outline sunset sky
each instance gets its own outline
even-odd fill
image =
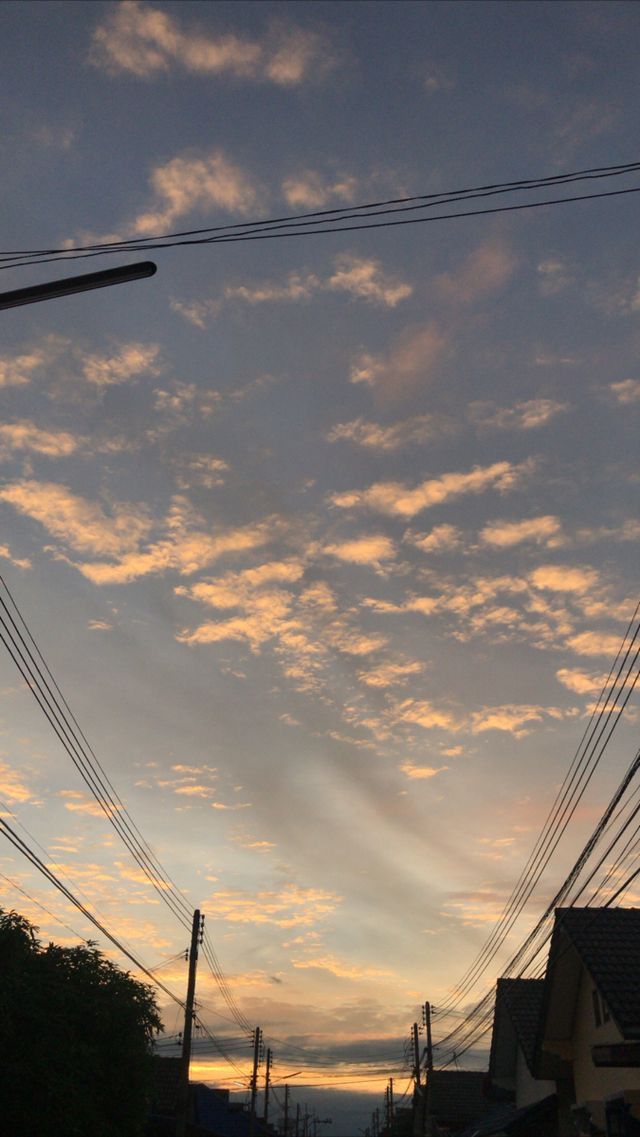
[[[2,313],[0,356],[0,569],[79,722],[143,835],[195,908],[198,904],[237,1003],[275,1051],[274,1079],[293,1073],[292,1100],[317,1100],[295,1085],[329,1080],[333,1068],[277,1059],[287,1041],[343,1063],[333,1084],[376,1093],[371,1099],[317,1097],[337,1136],[365,1125],[388,1075],[369,1080],[349,1062],[378,1057],[404,1091],[403,1044],[424,1000],[440,1003],[479,950],[524,863],[567,769],[637,600],[640,262],[637,239],[637,195],[404,228],[157,252],[155,278]],[[633,3],[143,3],[2,3],[2,249],[34,249],[184,230],[634,161],[639,125],[637,54],[640,9]],[[1,656],[0,801],[47,851],[47,859],[149,967],[187,947],[185,934],[143,878],[88,793],[6,653]],[[633,755],[638,723],[631,706],[532,903],[528,920],[545,906]],[[71,944],[73,935],[14,888],[14,882],[85,938],[96,932],[4,842],[0,846],[0,904],[25,912],[48,936]],[[3,271],[3,290],[140,259],[129,255]],[[203,1017],[216,1036],[240,1036],[204,966],[198,978]],[[212,1058],[191,1072],[234,1087],[237,1072]],[[187,977],[184,961],[159,973],[181,997]],[[176,1010],[161,997],[167,1032],[177,1031]],[[634,177],[587,187],[584,192],[633,186]],[[235,1056],[246,1077],[249,1043]]]

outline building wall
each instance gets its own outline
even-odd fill
[[[551,1081],[534,1079],[529,1070],[522,1049],[518,1045],[517,1050],[515,1083],[516,1105],[518,1109],[535,1103],[554,1093],[556,1089],[555,1082]]]
[[[576,1104],[589,1103],[593,1117],[597,1124],[604,1125],[604,1100],[612,1095],[623,1092],[629,1095],[628,1100],[632,1100],[640,1090],[640,1068],[599,1068],[594,1065],[591,1056],[591,1047],[596,1044],[618,1043],[624,1039],[612,1020],[601,1022],[600,1026],[596,1025],[592,995],[595,985],[587,969],[583,967],[580,983],[573,1034],[573,1067]]]

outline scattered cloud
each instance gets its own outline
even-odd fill
[[[32,480],[23,480],[7,484],[0,488],[0,500],[9,504],[19,512],[41,523],[51,535],[64,541],[76,551],[106,556],[118,556],[136,548],[142,538],[148,534],[152,523],[143,511],[127,505],[114,505],[109,517],[101,507],[74,494],[63,485]]]
[[[42,342],[39,346],[14,355],[7,355],[0,357],[0,388],[9,387],[23,386],[31,382],[35,374],[51,361],[52,357],[57,353],[57,344],[54,338]]]
[[[348,422],[336,424],[328,433],[327,438],[329,442],[347,441],[366,449],[384,452],[392,452],[410,445],[419,445],[452,429],[453,425],[441,416],[426,414],[421,414],[387,426],[367,421],[361,417]]]
[[[478,427],[486,428],[529,430],[545,425],[558,414],[568,410],[568,405],[548,398],[539,398],[518,403],[509,408],[501,408],[490,402],[477,402],[469,404],[469,412],[471,419]]]
[[[619,403],[623,405],[628,405],[633,403],[640,402],[640,380],[632,379],[627,379],[610,384],[609,388]]]
[[[19,773],[5,762],[0,759],[0,798],[11,803],[20,803],[24,804],[33,800],[33,795],[26,783],[23,773]]]
[[[358,537],[338,543],[324,546],[323,553],[350,564],[378,566],[380,562],[394,558],[396,554],[394,542],[389,538],[380,534],[372,534]]]
[[[617,654],[620,644],[620,637],[613,634],[596,631],[586,631],[567,638],[567,646],[579,656],[606,656],[613,659]]]
[[[218,298],[192,301],[171,300],[171,307],[195,326],[205,328],[209,318],[219,316],[225,304],[239,302],[253,306],[269,303],[304,303],[321,293],[343,293],[377,306],[392,308],[412,294],[412,287],[385,272],[378,260],[342,253],[334,258],[334,271],[327,276],[297,271],[291,271],[283,281],[264,281],[250,284],[228,285]]]
[[[16,558],[12,553],[9,547],[5,544],[2,545],[0,545],[0,557],[9,561],[13,565],[18,568],[25,569],[32,569],[32,563],[29,558]]]
[[[573,276],[567,265],[562,261],[556,258],[549,258],[540,262],[537,266],[538,284],[542,296],[554,296],[563,291],[573,283]]]
[[[473,251],[459,269],[455,272],[441,275],[436,281],[436,288],[446,300],[458,304],[472,304],[501,289],[513,275],[517,264],[516,258],[508,247],[502,242],[491,241],[483,244]]]
[[[459,528],[453,525],[445,523],[434,527],[426,534],[415,533],[409,530],[405,534],[402,540],[413,545],[426,553],[446,553],[460,548],[463,541],[463,535]]]
[[[82,371],[88,382],[96,386],[102,387],[120,384],[140,375],[159,375],[161,368],[159,364],[160,346],[156,344],[130,343],[122,344],[117,352],[111,355],[85,354],[82,360]]]
[[[411,762],[405,762],[400,766],[401,771],[411,780],[421,780],[430,779],[449,769],[446,765],[438,767],[416,765]]]
[[[555,592],[571,592],[581,594],[589,592],[597,584],[599,579],[597,571],[588,567],[575,567],[564,565],[542,565],[533,571],[530,578],[536,589],[549,590]]]
[[[531,463],[527,462],[516,465],[502,460],[484,468],[479,466],[468,472],[453,472],[444,474],[437,478],[427,480],[412,488],[398,482],[376,483],[364,490],[356,490],[333,494],[330,498],[331,504],[340,509],[363,509],[408,519],[425,510],[467,494],[479,494],[491,488],[506,493],[519,484],[531,470]]]
[[[603,689],[607,678],[604,673],[596,675],[586,673],[578,669],[562,668],[556,671],[556,677],[561,684],[569,690],[580,695],[590,695],[598,693]]]
[[[353,296],[384,307],[395,308],[397,304],[411,295],[413,291],[411,285],[386,276],[382,270],[379,261],[373,258],[365,258],[350,254],[342,254],[335,258],[335,271],[326,284],[327,290],[345,292]]]
[[[162,10],[136,0],[122,0],[108,11],[105,18],[94,31],[90,59],[93,65],[113,76],[123,73],[146,79],[179,67],[193,74],[226,76],[259,82],[271,82],[282,87],[293,87],[313,77],[324,74],[338,62],[325,36],[316,31],[288,25],[284,22],[274,25],[263,41],[230,34],[215,37],[204,34],[201,28],[186,29],[179,20]]]
[[[557,517],[549,515],[525,519],[518,521],[495,521],[488,524],[482,529],[479,536],[483,544],[498,548],[510,548],[523,542],[530,541],[550,547],[555,547],[563,543],[561,533],[561,524]]]
[[[433,319],[424,325],[406,330],[400,335],[387,354],[376,356],[367,352],[361,353],[351,366],[350,379],[352,383],[362,383],[374,387],[385,397],[406,397],[430,381],[451,349],[452,341],[447,330]]]
[[[94,799],[78,791],[64,791],[59,791],[58,796],[64,799],[65,809],[70,811],[88,815],[92,817],[101,818],[105,818],[105,811],[99,803]],[[107,812],[111,814],[119,811],[121,807],[116,803],[109,804]]]
[[[17,422],[0,424],[0,460],[8,457],[16,451],[27,451],[51,458],[59,458],[68,456],[76,451],[81,441],[68,432],[40,429],[30,420],[22,420]]]
[[[179,219],[197,211],[206,214],[220,210],[240,216],[246,216],[257,208],[259,200],[258,188],[252,178],[219,149],[201,157],[176,156],[152,171],[150,178],[152,202],[148,210],[140,214],[126,227],[134,235],[152,235],[174,225]]]
[[[282,184],[282,193],[289,206],[297,210],[309,210],[322,209],[331,203],[338,202],[351,205],[358,199],[358,183],[355,177],[344,172],[334,177],[324,177],[315,170],[307,170],[285,178]]]
[[[291,960],[293,967],[297,969],[317,969],[326,971],[337,977],[356,981],[363,980],[375,980],[392,975],[390,971],[374,967],[346,963],[333,954],[319,956],[308,958]]]
[[[358,680],[369,688],[384,689],[399,686],[404,686],[411,677],[421,674],[426,666],[420,661],[408,661],[404,662],[388,661],[378,665],[372,669],[358,671]]]
[[[266,890],[255,893],[239,890],[219,890],[213,893],[207,911],[213,913],[212,919],[222,919],[231,923],[272,924],[282,928],[311,926],[323,920],[335,910],[342,898],[336,893],[322,889],[304,888],[294,884],[287,884],[279,891]]]

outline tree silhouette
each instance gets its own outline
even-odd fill
[[[90,940],[86,945],[69,948],[50,943],[44,948],[35,936],[38,929],[18,913],[0,911],[0,1103],[2,1132],[33,1137],[138,1137],[143,1132],[147,1111],[151,1071],[151,1038],[161,1026],[153,990],[107,960]]]

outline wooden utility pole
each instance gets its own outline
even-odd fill
[[[393,1082],[393,1078],[389,1078],[389,1107],[390,1127],[393,1132],[394,1126],[394,1099]]]
[[[189,963],[188,980],[182,1046],[178,1105],[176,1123],[176,1137],[185,1137],[189,1111],[189,1070],[191,1054],[191,1046],[193,1025],[198,947],[201,937],[204,920],[199,910],[195,910],[193,916],[191,941],[189,953]]]
[[[262,1032],[260,1027],[256,1027],[254,1035],[254,1047],[253,1068],[250,1085],[251,1092],[250,1103],[249,1134],[253,1137],[255,1130],[257,1089],[258,1073],[260,1058]]]
[[[264,1101],[264,1126],[266,1131],[268,1123],[269,1102],[270,1088],[270,1075],[272,1060],[272,1052],[270,1048],[268,1048],[266,1054],[265,1082]]]
[[[414,1076],[417,1091],[420,1087],[420,1057],[418,1031],[418,1024],[414,1022],[412,1030],[414,1053]]]

